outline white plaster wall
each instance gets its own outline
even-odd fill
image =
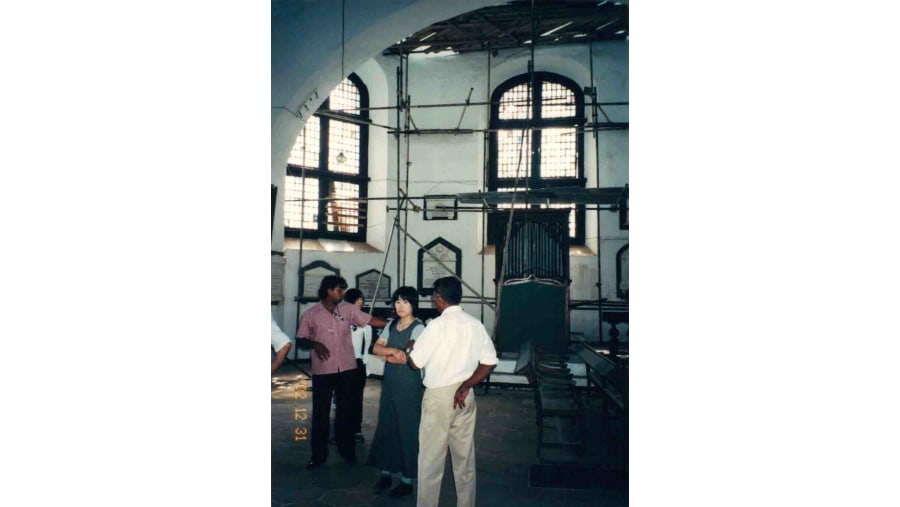
[[[365,63],[389,45],[430,24],[472,10],[492,4],[491,0],[456,0],[452,3],[441,0],[346,0],[343,14],[336,2],[320,0],[272,0],[271,102],[271,181],[280,189],[284,189],[285,167],[290,150],[305,122],[343,78],[341,74],[342,58],[345,75],[355,70],[362,75],[369,88],[373,104],[384,104],[385,77],[368,72],[371,66]],[[272,309],[283,329],[291,332],[296,326],[296,305],[291,303],[296,293],[297,252],[287,252],[285,303]],[[385,164],[387,160],[385,133],[373,128],[370,134],[370,174],[381,174],[380,179],[373,177],[369,189],[370,195],[385,195],[387,188]],[[383,248],[386,236],[383,216],[378,220],[379,207],[371,206],[369,243]],[[285,250],[283,228],[274,227],[271,250],[281,251]],[[275,224],[283,221],[283,193],[279,192],[275,213]],[[373,121],[384,124],[387,119],[387,112],[372,112]]]
[[[272,5],[271,120],[272,124],[271,165],[272,182],[282,189],[284,180],[283,170],[294,141],[308,118],[321,104],[330,92],[345,76],[395,42],[435,22],[495,3],[485,0],[345,0],[343,44],[342,39],[342,12],[340,2],[321,0],[273,0]],[[283,247],[283,231],[275,230],[271,249],[280,251]],[[280,204],[276,211],[276,218],[282,214]],[[341,76],[342,52],[344,72]]]
[[[369,127],[368,168],[370,180],[368,192],[370,197],[378,197],[387,195],[387,182],[385,178],[388,171],[389,156],[388,149],[388,140],[389,136],[385,128]],[[393,90],[389,88],[385,73],[381,66],[374,59],[369,59],[354,71],[368,88],[370,106],[384,106],[394,99]],[[387,242],[386,229],[386,215],[384,202],[374,201],[368,205],[368,220],[367,243],[383,251]],[[374,124],[386,125],[389,123],[389,111],[385,110],[370,111],[370,118]]]
[[[409,92],[413,105],[464,101],[472,87],[472,102],[487,101],[493,89],[508,78],[527,72],[528,50],[507,50],[491,58],[489,69],[487,53],[445,56],[411,55],[409,66]],[[455,135],[422,135],[409,137],[410,195],[471,192],[483,189],[484,139],[483,133]],[[461,213],[457,221],[423,221],[420,215],[409,212],[408,233],[424,244],[440,236],[462,249],[463,279],[480,292],[484,261],[485,296],[493,297],[494,256],[481,257],[483,226],[480,213]],[[628,131],[599,132],[599,181],[598,186],[594,138],[590,133],[585,136],[585,173],[589,187],[621,186],[628,182]],[[379,48],[357,49],[356,66],[346,66],[347,73],[355,71],[368,86],[372,106],[395,105],[397,57],[381,57],[380,50],[405,35],[395,35]],[[628,101],[628,42],[593,45],[594,80],[600,101]],[[369,152],[370,197],[397,195],[397,142],[381,128],[371,126]],[[296,97],[288,98],[290,88],[274,82],[284,70],[276,69],[276,27],[273,21],[273,183],[283,182],[287,153],[302,125],[274,110],[277,98],[296,105]],[[587,45],[536,49],[535,70],[555,72],[571,78],[581,86],[590,86],[590,59]],[[619,231],[617,214],[600,212],[603,298],[615,299],[615,254],[627,241],[627,231]],[[338,253],[303,251],[303,264],[322,259],[339,268],[352,287],[356,275],[370,269],[380,269],[385,258],[384,253]],[[597,256],[571,258],[571,299],[597,299]],[[292,302],[298,288],[299,251],[286,251],[285,305],[281,309],[283,326],[289,333],[296,328],[297,304]],[[387,248],[394,212],[386,213],[387,201],[372,201],[369,207],[368,243],[383,251]],[[387,252],[386,273],[391,276],[394,290],[405,280],[407,285],[416,286],[417,246],[411,239],[406,244],[406,270],[397,272],[397,235]],[[417,128],[456,128],[462,107],[412,110]],[[590,337],[598,334],[597,311],[571,311],[571,331]],[[482,129],[488,126],[488,106],[469,106],[460,128]],[[588,211],[586,226],[587,247],[597,252],[597,213]],[[476,304],[465,304],[466,311],[483,317],[488,330],[493,328],[493,312]],[[430,23],[471,9],[463,8],[457,12],[418,23],[406,21],[403,34],[412,32]],[[395,111],[374,111],[371,118],[377,123],[395,126]],[[604,108],[612,121],[628,121],[627,107]],[[381,8],[402,10],[409,2],[376,2]],[[400,168],[406,167],[406,139],[400,138]],[[319,88],[323,83],[338,84],[339,71],[333,78],[318,78]],[[329,93],[319,91],[314,110]],[[283,238],[275,237],[272,246],[283,245]],[[368,52],[374,58],[360,59],[358,55]],[[320,26],[311,29],[327,38]],[[280,203],[275,222],[280,221]],[[464,294],[473,295],[465,287]]]

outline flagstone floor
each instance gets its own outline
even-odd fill
[[[626,458],[622,445],[606,447],[600,424],[600,402],[591,397],[587,418],[587,440],[582,463],[588,467],[569,474],[566,468],[550,469],[550,473],[560,472],[560,477],[586,477],[577,488],[563,488],[563,482],[539,481],[530,475],[530,466],[538,464],[536,449],[537,430],[533,394],[529,389],[520,387],[499,387],[494,385],[485,394],[482,388],[476,389],[477,415],[476,432],[477,504],[485,506],[588,506],[625,507],[628,503]],[[364,465],[376,426],[381,383],[379,378],[370,376],[364,392],[363,433],[367,441],[357,447],[358,464],[347,465],[333,448],[326,465],[309,472],[303,467],[310,457],[309,441],[294,441],[309,429],[309,421],[295,420],[295,414],[312,411],[309,378],[294,364],[284,364],[272,378],[272,507],[415,505],[415,494],[399,499],[389,498],[386,493],[376,493],[373,487],[379,477],[379,470]],[[441,491],[440,506],[456,506],[456,498],[448,454],[448,462]],[[614,437],[621,439],[625,426],[619,421],[612,425]]]

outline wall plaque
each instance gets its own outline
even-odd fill
[[[441,237],[439,237],[418,250],[417,272],[418,290],[421,295],[432,295],[434,280],[453,275],[448,270],[441,266],[441,262],[455,273],[457,277],[461,277],[461,250]],[[426,250],[432,254],[428,255]],[[436,261],[434,257],[441,261]]]
[[[301,280],[302,288],[300,302],[315,302],[319,301],[318,290],[324,277],[328,275],[335,275],[340,276],[340,270],[331,266],[327,262],[319,260],[311,263],[305,266],[301,269]]]
[[[629,230],[629,207],[628,186],[626,183],[624,190],[617,203],[619,214],[619,226],[621,230]]]
[[[617,252],[616,259],[616,264],[617,296],[622,299],[628,300],[629,280],[628,252],[629,245],[627,244]]]
[[[369,305],[374,295],[376,302],[385,302],[390,300],[392,294],[391,289],[391,278],[387,275],[382,275],[379,283],[380,270],[372,269],[360,274],[356,276],[356,288],[360,289],[366,299],[365,306]],[[375,296],[376,284],[378,287],[378,294]]]
[[[271,284],[272,302],[281,302],[283,299],[283,292],[284,268],[287,260],[281,254],[273,253],[271,256]]]
[[[458,206],[456,197],[432,196],[425,196],[424,201],[424,209],[423,220],[457,220],[458,213],[457,210]]]

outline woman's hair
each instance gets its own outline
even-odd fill
[[[355,304],[357,300],[364,298],[364,296],[361,290],[357,288],[353,288],[345,291],[344,301],[348,303]]]
[[[418,305],[419,301],[416,289],[410,286],[402,286],[395,291],[391,300],[391,304],[393,307],[397,300],[405,300],[412,306],[412,314],[414,317],[418,309]]]

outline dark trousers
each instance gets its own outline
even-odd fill
[[[333,374],[313,375],[313,406],[311,440],[312,459],[316,462],[325,462],[328,456],[328,444],[331,402],[333,395],[336,399],[335,437],[339,452],[345,459],[355,459],[355,448],[352,412],[352,392],[353,380],[356,370],[349,370]]]
[[[352,383],[351,402],[351,406],[353,410],[351,417],[352,422],[351,427],[352,432],[357,434],[361,432],[361,426],[363,407],[363,396],[367,373],[362,359],[356,359],[357,364],[357,368],[354,372]]]

